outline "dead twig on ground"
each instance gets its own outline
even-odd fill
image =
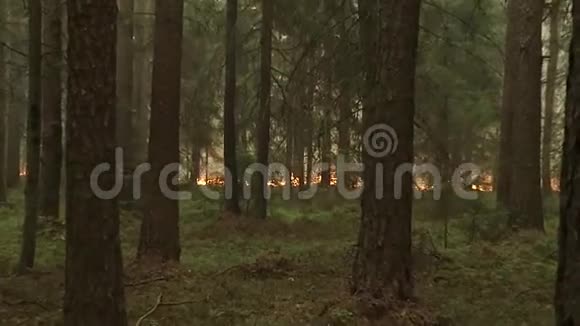
[[[162,293],[160,293],[156,301],[155,305],[142,316],[138,319],[135,325],[136,326],[140,326],[142,322],[154,313],[157,309],[161,303],[162,299]]]
[[[126,282],[125,287],[134,287],[151,284],[152,283],[163,281],[167,281],[167,277],[160,277],[156,278],[145,280],[135,282],[131,283],[127,283]]]
[[[37,306],[46,311],[47,311],[51,310],[49,309],[41,303],[37,301],[34,301],[20,300],[16,302],[10,302],[6,300],[2,300],[1,303],[6,305],[9,306],[29,305],[32,305]]]
[[[182,305],[193,304],[197,302],[192,300],[173,302],[162,302],[163,295],[160,293],[153,307],[149,310],[142,316],[137,321],[135,326],[140,326],[142,322],[153,314],[159,307],[168,306],[178,306]]]

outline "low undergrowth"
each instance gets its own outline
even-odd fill
[[[358,203],[327,199],[320,207],[317,202],[272,202],[271,219],[264,221],[243,218],[237,221],[220,219],[220,207],[218,203],[198,199],[182,204],[182,260],[180,266],[136,266],[133,261],[138,235],[139,217],[124,211],[122,218],[122,228],[128,315],[132,325],[368,325],[359,313],[359,308],[349,294],[349,277],[357,229]],[[435,325],[552,325],[552,302],[556,260],[556,219],[549,213],[546,234],[523,232],[515,234],[506,231],[504,215],[491,212],[485,198],[475,210],[461,208],[461,214],[452,214],[449,227],[448,248],[443,248],[443,219],[432,215],[434,202],[422,201],[416,202],[414,234],[414,254],[417,302],[400,307],[383,325],[410,324],[424,317]],[[19,250],[20,224],[22,213],[20,197],[13,197],[14,208],[0,208],[0,325],[60,325],[61,303],[63,291],[64,241],[63,229],[52,226],[40,231],[36,269],[31,274],[21,277],[11,276]]]

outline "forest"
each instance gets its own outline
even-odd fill
[[[135,326],[207,325],[406,326],[528,326],[537,325],[580,326],[580,0],[0,0],[0,325]]]

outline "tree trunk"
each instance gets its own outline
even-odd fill
[[[411,225],[413,192],[411,173],[405,173],[399,186],[400,194],[395,193],[395,172],[401,165],[413,163],[415,67],[418,38],[418,29],[420,1],[416,0],[399,1],[395,0],[386,0],[376,4],[369,0],[360,1],[361,33],[361,47],[365,56],[365,85],[363,123],[365,130],[386,124],[393,128],[398,134],[398,147],[396,152],[389,155],[378,155],[370,145],[363,152],[363,162],[365,169],[363,180],[365,185],[362,197],[362,216],[356,255],[353,269],[352,292],[368,303],[368,313],[370,317],[380,317],[386,313],[388,299],[407,300],[413,296],[413,283],[411,267]],[[372,41],[376,35],[380,35],[380,45]],[[382,164],[382,176],[376,172],[378,164]],[[377,301],[383,301],[384,305],[372,304]],[[383,67],[382,71],[376,71],[377,66]],[[382,64],[376,66],[377,60]]]
[[[41,0],[30,0],[29,5],[29,95],[29,107],[27,129],[27,146],[26,169],[27,172],[25,190],[25,214],[23,228],[22,244],[18,269],[19,273],[23,273],[34,266],[34,262],[36,247],[36,236],[38,217],[40,155],[41,133],[41,66],[42,18],[42,9]]]
[[[439,118],[438,135],[440,138],[435,140],[438,142],[437,155],[441,177],[441,198],[437,201],[438,217],[443,220],[444,242],[444,248],[447,249],[449,242],[449,229],[450,207],[452,192],[452,179],[449,130],[450,130],[450,106],[451,96],[450,92],[444,90],[442,95],[442,104],[440,108]],[[449,57],[449,50],[445,42],[443,51],[442,66],[446,68],[450,68]],[[443,26],[445,35],[449,35],[449,29],[448,24],[444,19]]]
[[[351,143],[350,126],[352,123],[352,116],[350,86],[347,82],[343,82],[339,103],[339,111],[338,136],[338,152],[343,158],[344,162],[350,162],[350,149]],[[345,173],[344,178],[345,178],[344,183],[348,188],[352,183],[352,174]]]
[[[554,0],[551,2],[550,23],[550,59],[548,67],[546,88],[545,93],[544,125],[542,145],[542,185],[543,191],[546,196],[552,194],[552,187],[551,183],[552,177],[552,164],[551,159],[552,153],[553,123],[556,100],[555,98],[557,86],[560,46],[560,0]]]
[[[290,103],[285,103],[285,113],[284,111],[286,126],[286,160],[285,164],[292,176],[294,173],[294,163],[295,129],[296,127],[294,107],[295,103],[294,99],[290,99]],[[291,92],[297,91],[291,85]]]
[[[513,164],[512,160],[514,107],[514,98],[516,102],[518,97],[514,97],[514,88],[517,81],[517,75],[513,72],[515,68],[510,66],[518,61],[519,51],[517,42],[518,38],[517,22],[512,21],[513,13],[516,8],[516,2],[526,0],[508,0],[508,20],[505,43],[506,44],[504,70],[502,105],[500,113],[500,118],[501,122],[500,129],[500,139],[498,159],[496,188],[497,204],[498,208],[505,209],[509,209],[509,198]]]
[[[23,135],[23,121],[24,116],[22,106],[18,105],[12,90],[9,91],[8,98],[8,114],[6,152],[6,182],[7,188],[11,189],[17,187],[20,183],[21,151],[21,147]],[[9,72],[9,80],[12,79],[12,73]]]
[[[238,0],[227,0],[227,16],[226,47],[227,51],[226,60],[226,72],[224,108],[224,159],[225,169],[230,173],[232,184],[227,186],[231,187],[231,195],[226,195],[224,211],[226,216],[232,216],[237,217],[242,213],[239,204],[239,193],[238,178],[237,155],[236,150],[237,146],[236,119],[236,92],[237,84],[236,79],[237,25],[237,12]]]
[[[314,153],[314,148],[312,139],[313,131],[312,122],[309,122],[308,128],[309,138],[308,136],[309,141],[307,145],[306,154],[306,180],[305,185],[309,187],[312,185],[313,175]]]
[[[273,7],[273,0],[262,0],[262,23],[261,46],[260,98],[260,105],[257,129],[257,163],[268,166],[269,158],[270,134],[271,89],[271,72],[272,50]],[[255,217],[265,219],[267,216],[267,202],[266,193],[268,185],[268,177],[260,173],[256,173],[253,180],[254,196],[253,200]]]
[[[330,110],[326,109],[323,117],[321,123],[322,136],[320,149],[321,153],[321,157],[322,163],[331,165],[331,126],[330,128],[331,123]],[[321,174],[321,185],[324,189],[330,187],[331,181],[331,176],[330,165],[329,168],[322,171]]]
[[[530,228],[544,230],[542,206],[540,154],[541,136],[541,106],[542,44],[541,38],[543,5],[543,0],[511,0],[508,5],[508,25],[506,51],[506,60],[504,104],[510,107],[503,110],[511,110],[513,115],[511,123],[510,174],[509,199],[507,207],[510,215],[510,225],[515,228]]]
[[[178,164],[180,160],[179,146],[181,78],[181,69],[183,26],[183,0],[156,0],[156,14],[154,38],[154,55],[152,89],[149,152],[149,162],[152,168],[148,175],[145,187],[144,217],[141,228],[140,241],[138,251],[138,260],[151,260],[155,262],[180,261],[179,223],[179,205],[177,198],[169,198],[165,187],[172,191],[177,191],[179,186],[172,182],[178,171],[161,180],[163,170],[173,164]]]
[[[295,119],[293,137],[293,159],[292,166],[293,176],[298,182],[298,186],[301,190],[303,188],[305,179],[304,156],[305,149],[304,142],[305,137],[304,136],[305,130],[304,126],[304,122],[302,116],[304,114],[301,101],[299,103],[296,107],[296,109],[300,109],[302,111],[295,113]]]
[[[100,326],[104,325],[127,326],[123,280],[123,265],[119,235],[119,213],[116,199],[101,199],[92,189],[90,184],[91,174],[95,166],[105,162],[115,166],[115,131],[116,22],[117,11],[115,0],[100,0],[97,6],[93,0],[68,0],[68,7],[68,93],[66,127],[67,150],[66,163],[66,250],[64,320],[65,326]],[[100,175],[99,184],[102,189],[111,189],[115,181],[115,168]]]
[[[10,83],[8,90],[8,129],[7,142],[6,179],[7,187],[11,189],[19,186],[21,179],[21,148],[23,137],[26,113],[25,104],[25,96],[26,87],[24,83],[26,72],[19,70],[12,66],[8,66],[8,79]],[[24,28],[25,24],[22,24],[15,29],[17,34],[25,33]],[[9,8],[7,17],[11,17],[15,15],[13,8]],[[16,42],[15,37],[9,37],[8,40],[12,46]],[[6,54],[12,59],[15,55],[9,50]]]
[[[117,38],[117,99],[117,143],[124,151],[124,166],[126,174],[131,174],[137,164],[135,156],[134,141],[135,136],[132,122],[134,113],[134,107],[132,102],[133,92],[134,35],[133,18],[134,4],[134,0],[118,0],[119,8]]]
[[[7,190],[6,175],[7,171],[6,166],[6,162],[7,128],[7,91],[9,83],[8,84],[6,69],[6,59],[4,46],[0,46],[0,86],[0,111],[0,204],[7,202]],[[6,10],[7,10],[5,2],[1,2],[0,5],[0,26],[4,26],[6,18]],[[4,38],[6,33],[5,33],[3,28],[0,32],[0,39]]]
[[[59,217],[62,162],[62,85],[62,12],[63,5],[58,1],[50,0],[44,0],[45,9],[43,42],[46,48],[43,67],[44,75],[42,82],[43,92],[42,129],[41,176],[40,187],[41,191],[40,214],[50,220],[55,220]]]
[[[201,176],[201,149],[196,144],[192,144],[192,153],[191,157],[192,163],[192,180],[195,184],[197,181]]]
[[[150,49],[149,42],[151,30],[151,21],[149,16],[145,15],[137,15],[133,22],[133,26],[135,37],[133,50],[134,51],[133,89],[132,87],[133,98],[132,103],[135,111],[134,142],[134,156],[135,162],[145,162],[147,159],[147,152],[149,132],[149,108],[150,100],[151,80]],[[135,10],[137,12],[147,13],[152,11],[152,0],[140,0],[134,2]]]
[[[577,235],[580,231],[580,198],[578,194],[580,190],[580,48],[580,4],[574,0],[572,12],[573,21],[572,34],[572,42],[570,46],[570,59],[567,90],[565,129],[562,164],[560,201],[561,200],[559,239],[559,261],[557,275],[555,302],[556,326],[563,326],[578,325],[580,321],[580,239]]]

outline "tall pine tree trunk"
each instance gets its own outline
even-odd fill
[[[42,127],[41,179],[40,187],[41,191],[40,214],[50,220],[58,219],[59,215],[62,162],[62,87],[62,14],[62,3],[57,0],[44,0],[45,9],[43,42],[46,50],[44,55],[43,68],[44,76],[42,81],[43,93]]]
[[[138,258],[156,262],[179,261],[180,257],[179,224],[179,205],[177,199],[169,197],[162,187],[166,187],[172,191],[178,191],[178,186],[171,181],[177,175],[173,174],[167,178],[160,180],[163,170],[172,164],[178,164],[180,160],[179,146],[181,79],[181,69],[183,26],[183,0],[156,0],[156,15],[154,37],[154,50],[149,149],[149,160],[152,170],[148,173],[145,188],[144,218],[142,223],[138,253]]]
[[[573,4],[572,14],[573,18],[572,37],[572,42],[570,46],[570,59],[567,90],[565,129],[561,177],[559,245],[559,261],[557,274],[555,304],[556,326],[567,326],[580,324],[580,239],[578,235],[580,231],[580,195],[580,63],[580,3],[575,0]]]
[[[25,184],[25,213],[23,227],[22,243],[18,271],[22,273],[34,266],[34,262],[36,247],[36,237],[38,217],[39,191],[40,152],[41,138],[41,63],[42,57],[41,53],[42,31],[42,9],[41,0],[31,0],[29,3],[29,62],[29,107],[27,127],[26,186]]]
[[[395,172],[401,165],[413,163],[414,155],[413,143],[414,133],[413,123],[415,107],[414,100],[416,55],[418,39],[418,29],[420,0],[386,0],[379,3],[369,0],[360,1],[361,37],[365,69],[365,85],[363,125],[367,131],[385,124],[393,128],[398,134],[398,147],[395,153],[388,155],[374,155],[369,147],[363,150],[364,177],[364,190],[362,196],[362,215],[356,255],[353,268],[352,287],[353,293],[369,304],[367,312],[371,317],[380,317],[386,313],[388,299],[407,300],[413,296],[413,282],[411,264],[411,225],[413,192],[411,173],[405,173],[399,186],[400,198],[395,193]],[[377,164],[382,164],[382,173],[377,173]],[[373,41],[378,34],[380,45]],[[384,68],[376,72],[376,66]],[[384,191],[383,195],[379,197],[379,191]],[[377,301],[385,304],[376,305]]]
[[[104,325],[127,326],[123,280],[123,266],[119,235],[119,213],[116,199],[107,200],[99,198],[90,185],[91,174],[96,165],[106,162],[115,167],[115,148],[116,38],[116,2],[112,0],[100,0],[97,5],[93,0],[68,0],[68,89],[66,137],[67,141],[66,170],[66,254],[64,312],[64,325],[69,326],[100,326]],[[99,177],[101,189],[111,189],[115,181],[116,172],[112,169]]]
[[[330,114],[330,110],[326,109],[323,118],[322,116],[321,127],[322,132],[321,139],[320,147],[321,157],[322,163],[331,165],[331,127],[332,120]],[[331,172],[330,167],[328,169],[324,169],[321,173],[321,185],[324,189],[330,187],[331,181]]]
[[[124,167],[127,174],[131,174],[137,164],[134,146],[135,140],[135,135],[133,127],[133,123],[134,107],[132,101],[133,97],[134,45],[134,28],[133,22],[134,0],[118,0],[119,9],[117,34],[117,113],[117,143],[124,151]]]
[[[144,14],[137,15],[133,21],[133,26],[135,37],[133,50],[134,54],[133,62],[134,66],[133,75],[133,98],[132,103],[135,111],[134,142],[134,157],[135,161],[140,163],[147,160],[147,152],[149,132],[149,111],[151,84],[150,46],[151,20],[149,15]],[[142,13],[147,13],[151,12],[153,7],[152,0],[140,0],[134,2],[135,12]]]
[[[545,93],[544,124],[542,147],[542,186],[544,195],[550,195],[552,192],[551,178],[552,180],[552,162],[551,158],[552,154],[553,125],[554,113],[556,101],[555,96],[556,94],[559,62],[560,44],[560,0],[552,0],[550,10],[550,46],[549,51],[550,59],[548,67],[546,88]]]
[[[517,63],[519,50],[517,47],[518,28],[516,22],[512,21],[517,6],[516,2],[525,0],[508,0],[508,20],[505,43],[506,45],[504,69],[503,91],[502,104],[500,111],[500,118],[501,122],[500,129],[500,140],[497,167],[496,195],[498,208],[505,209],[509,209],[509,199],[513,164],[512,159],[513,135],[514,105],[514,101],[518,100],[514,95],[514,89],[515,85],[518,81],[515,68],[511,66]]]
[[[24,84],[24,72],[20,71],[12,66],[8,66],[8,79],[10,82],[7,95],[8,97],[8,129],[7,142],[6,179],[7,187],[11,189],[20,185],[21,177],[21,149],[25,125],[25,121],[26,111],[24,103],[26,87]],[[17,34],[25,33],[24,28],[25,24],[23,20],[23,23],[18,25],[15,29]],[[15,44],[17,40],[13,36],[7,39],[11,46]],[[16,16],[12,7],[8,11],[8,17]],[[9,50],[7,54],[11,59],[16,55]]]
[[[7,202],[7,182],[6,184],[7,176],[6,162],[7,128],[7,101],[8,87],[6,68],[6,59],[4,46],[0,46],[0,122],[0,204]],[[1,2],[0,5],[0,26],[4,26],[6,19],[6,10],[7,10],[5,2]],[[4,29],[0,29],[0,40],[5,37]]]
[[[242,213],[239,204],[239,191],[238,180],[237,155],[236,151],[237,145],[236,120],[236,98],[237,78],[236,63],[237,41],[237,12],[238,0],[227,0],[226,45],[227,52],[226,59],[226,73],[224,107],[224,157],[225,169],[230,172],[231,180],[231,195],[226,196],[225,203],[225,215],[237,217]]]
[[[510,0],[508,7],[508,25],[506,51],[505,91],[504,109],[512,112],[511,126],[510,171],[509,195],[507,208],[510,216],[510,225],[515,228],[530,228],[542,230],[544,226],[543,221],[541,185],[541,169],[540,165],[541,157],[541,107],[542,45],[541,35],[542,27],[543,0]]]
[[[260,98],[260,106],[257,127],[257,163],[268,166],[269,158],[270,134],[271,88],[272,37],[273,21],[273,0],[262,0],[262,23],[261,46]],[[267,208],[268,204],[266,194],[268,183],[268,176],[264,175],[260,173],[256,173],[253,180],[253,200],[255,217],[265,219],[267,216]]]

